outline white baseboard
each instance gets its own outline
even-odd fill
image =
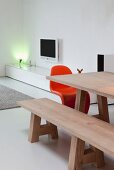
[[[0,77],[5,76],[5,66],[4,65],[0,65]]]

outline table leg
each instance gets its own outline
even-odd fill
[[[98,105],[99,115],[100,119],[105,121],[108,122],[109,122],[109,116],[108,107],[107,98],[103,96],[97,95]]]
[[[84,141],[80,140],[80,139],[73,136],[72,136],[71,140],[71,144],[69,158],[68,170],[80,170],[81,168],[81,164],[83,160],[84,151],[85,143]]]
[[[85,105],[86,101],[85,103],[86,97],[86,91],[85,91],[78,89],[77,88],[77,92],[75,105],[75,109],[80,111],[83,112],[85,111]]]
[[[81,165],[84,153],[85,143],[84,141],[80,139],[73,136],[71,139],[71,144],[69,158],[68,170],[80,170]],[[75,109],[80,111],[83,112],[84,112],[85,104],[86,92],[82,90],[79,90],[78,88],[77,93],[75,107]]]

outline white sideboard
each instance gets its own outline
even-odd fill
[[[50,75],[50,69],[42,67],[32,66],[27,66],[19,67],[19,65],[6,65],[6,76],[23,82],[34,86],[40,88],[44,90],[50,91],[49,84],[49,80],[46,79],[46,76]],[[90,93],[91,101],[91,103],[96,103],[96,95],[94,95]]]
[[[19,67],[19,65],[6,65],[6,69],[5,67],[6,72],[6,76],[12,78],[23,82],[34,86],[45,90],[49,91],[49,80],[46,80],[46,76],[49,75],[50,75],[50,70],[46,68],[34,66],[25,66]]]

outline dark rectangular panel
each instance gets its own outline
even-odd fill
[[[55,51],[56,53],[56,44],[55,40],[47,39],[40,39],[40,54],[41,56],[55,58],[56,56]]]
[[[104,71],[104,55],[98,54],[97,57],[97,71],[100,72],[100,71]]]

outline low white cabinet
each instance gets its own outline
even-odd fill
[[[46,79],[46,76],[50,75],[50,69],[45,68],[41,67],[37,67],[33,66],[29,67],[30,66],[24,66],[21,68],[17,65],[6,65],[6,76],[23,82],[34,86],[40,88],[44,90],[50,91],[49,84],[49,80]],[[91,103],[95,103],[96,101],[96,95],[90,94],[91,98]]]
[[[23,82],[37,87],[45,90],[49,91],[49,80],[46,79],[46,76],[50,75],[50,70],[46,68],[34,66],[26,66],[20,67],[17,65],[6,65],[6,76],[12,78]]]

